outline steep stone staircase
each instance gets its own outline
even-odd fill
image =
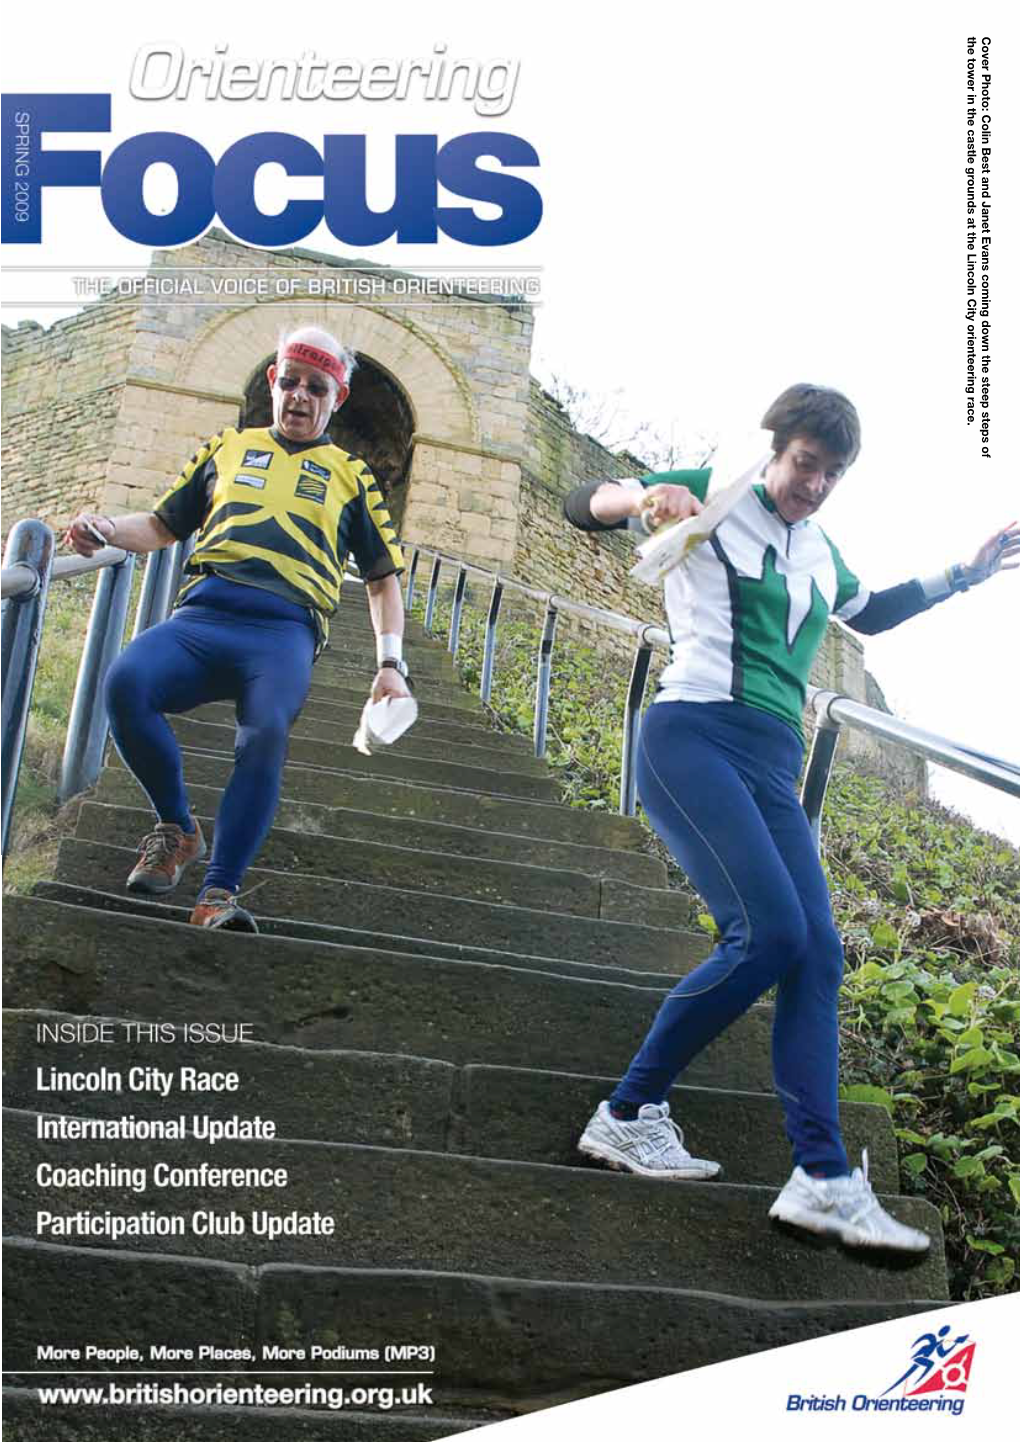
[[[887,1196],[890,1211],[935,1235],[928,1257],[895,1264],[790,1235],[767,1222],[767,1206],[789,1172],[789,1153],[769,1071],[770,1007],[759,1004],[694,1062],[672,1102],[693,1151],[723,1161],[723,1181],[667,1184],[582,1167],[573,1146],[586,1118],[632,1055],[672,978],[695,966],[708,949],[633,820],[557,805],[557,785],[523,739],[498,734],[457,681],[446,649],[409,622],[409,654],[422,710],[418,725],[392,752],[364,759],[349,746],[375,661],[368,618],[359,596],[345,602],[291,743],[277,822],[245,884],[262,935],[208,934],[183,926],[202,871],[195,866],[165,905],[136,901],[122,887],[149,816],[143,797],[115,754],[60,852],[55,877],[6,905],[7,1429],[10,1439],[158,1439],[431,1439],[602,1390],[935,1306],[948,1295],[938,1214],[923,1201]],[[39,1408],[30,1389],[61,1364],[36,1360],[37,1344],[115,1346],[212,1345],[260,1357],[260,1347],[433,1345],[435,1361],[368,1364],[431,1371],[432,1408],[357,1411]],[[336,1217],[335,1236],[191,1236],[66,1245],[36,1240],[36,1212],[316,1212]],[[63,1164],[285,1166],[286,1191],[159,1191],[47,1190],[35,1180],[40,1160]],[[276,1121],[276,1140],[153,1142],[39,1141],[37,1112],[83,1115],[262,1117]],[[89,1070],[99,1065],[237,1069],[241,1091],[193,1098],[37,1091],[36,1067]],[[38,1022],[85,1017],[157,1022],[252,1022],[257,1041],[238,1044],[40,1045]],[[209,706],[177,722],[194,809],[210,828],[234,744],[231,707]],[[896,1140],[882,1108],[843,1107],[851,1153],[867,1145],[877,1192],[897,1191]],[[269,1376],[302,1360],[232,1365],[271,1384],[317,1378]],[[182,1378],[213,1363],[168,1361],[145,1374]],[[319,1377],[323,1383],[410,1383],[417,1378]]]

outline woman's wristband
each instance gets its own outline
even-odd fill
[[[949,566],[935,575],[921,580],[920,584],[928,601],[935,601],[954,593],[967,590],[970,586],[979,582],[983,577],[975,576],[967,566],[958,563]]]

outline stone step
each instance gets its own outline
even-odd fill
[[[351,569],[345,574],[335,625],[371,625],[367,594],[360,579]],[[405,611],[405,630],[415,630],[424,634],[422,620],[412,613]],[[399,577],[402,593],[406,595],[406,585],[407,577],[406,572]],[[420,595],[419,576],[416,580],[416,587]]]
[[[394,758],[452,762],[488,771],[509,772],[551,780],[548,763],[526,752],[483,746],[480,742],[464,743],[455,738],[420,734],[416,726],[379,755]],[[337,769],[346,769],[352,749],[352,741],[360,719],[359,712],[352,722],[298,719],[291,731],[288,752],[295,760],[315,765],[320,760]],[[233,753],[237,728],[233,719],[189,715],[172,718],[174,730],[183,743],[203,749]],[[559,790],[554,784],[549,788],[551,800],[559,800]]]
[[[319,661],[313,671],[311,691],[315,694],[319,689],[368,690],[377,671],[373,660],[360,663],[353,659],[349,663],[346,656],[337,658],[336,662]],[[446,707],[459,708],[480,713],[482,709],[479,699],[466,689],[459,680],[419,673],[413,680],[416,696],[421,706],[430,701]]]
[[[199,1019],[241,1019],[253,1023],[255,1040],[319,1049],[383,1051],[455,1062],[543,1068],[592,1075],[618,1075],[629,1064],[666,991],[617,979],[603,981],[572,974],[568,964],[505,958],[494,964],[433,959],[387,951],[275,937],[220,932],[12,894],[6,902],[4,965],[7,1005],[22,1009],[51,1009],[86,1015],[183,1022]],[[756,1004],[692,1061],[685,1075],[688,1084],[765,1092],[772,1090],[770,1057],[771,1007]]]
[[[256,867],[247,871],[243,891],[244,903],[255,917],[288,918],[371,931],[396,938],[405,936],[481,948],[494,953],[567,960],[661,974],[673,978],[694,968],[711,949],[703,933],[685,932],[548,911],[520,905],[464,900],[456,896]],[[68,837],[59,844],[55,880],[109,892],[120,891],[137,858],[135,849]],[[174,894],[175,904],[193,905],[205,877],[202,864],[190,866]],[[466,868],[464,885],[472,885],[471,867],[505,867],[506,863],[469,863],[458,861],[452,866]]]
[[[425,677],[415,683],[416,694],[422,714],[432,721],[443,720],[456,724],[488,727],[492,725],[492,717],[474,692],[467,690],[461,683],[451,690],[449,696],[441,696]],[[362,707],[371,687],[372,675],[365,671],[352,672],[341,668],[328,668],[324,671],[318,663],[313,670],[308,700],[322,704],[337,704]]]
[[[706,941],[706,954],[714,943],[714,931],[711,936],[699,926],[698,917],[703,911],[703,904],[694,892],[664,886],[646,886],[607,878],[602,885],[601,913],[603,917],[668,929],[677,927],[690,932],[697,931]]]
[[[345,665],[348,657],[354,656],[360,665],[362,660],[371,665],[375,663],[377,638],[374,628],[367,619],[363,622],[332,622],[330,640],[317,664]],[[405,622],[403,637],[403,654],[412,668],[421,662],[447,672],[452,678],[457,675],[455,660],[449,651],[447,630],[433,634],[426,633],[421,625],[408,618]]]
[[[330,647],[341,646],[348,636],[375,635],[367,603],[359,592],[356,603],[352,606],[342,599],[331,625]],[[426,632],[421,618],[406,611],[404,617],[404,640],[417,644],[445,644],[445,633],[430,633]]]
[[[331,625],[330,643],[326,653],[341,650],[352,640],[374,640],[375,632],[367,608],[362,615],[349,613],[342,605]],[[403,637],[406,644],[448,649],[448,624],[427,633],[421,619],[405,612]]]
[[[462,688],[435,688],[423,682],[416,686],[416,694],[422,719],[461,721],[465,724],[482,724],[486,714],[478,698]],[[310,700],[363,707],[370,691],[371,678],[368,674],[337,669],[323,672],[316,666],[308,694]]]
[[[229,1047],[229,1064],[241,1073],[241,1093],[202,1096],[200,1111],[217,1120],[256,1116],[273,1120],[279,1138],[346,1142],[580,1167],[588,1165],[575,1148],[580,1133],[599,1101],[610,1094],[617,1079],[526,1069],[452,1064],[413,1056],[331,1051],[251,1041]],[[39,1042],[36,1027],[74,1021],[67,1013],[11,1010],[4,1015],[4,1094],[7,1107],[105,1119],[127,1114],[142,1119],[191,1117],[195,1105],[175,1092],[168,1099],[149,1092],[39,1092],[36,1069],[58,1066],[61,1071],[93,1071],[100,1065],[127,1076],[130,1068],[153,1065],[152,1042],[129,1041],[124,1019],[114,1022],[114,1040],[101,1046],[73,1043]],[[684,1086],[672,1090],[670,1103],[692,1153],[719,1161],[727,1182],[782,1187],[792,1166],[780,1105],[776,1096]],[[869,1148],[869,1175],[877,1191],[899,1191],[896,1144],[890,1117],[882,1107],[843,1104],[840,1115],[850,1156]],[[224,1046],[181,1041],[161,1043],[156,1064],[165,1071],[185,1065],[213,1071],[224,1065]],[[215,1158],[215,1149],[195,1138],[195,1155]]]
[[[186,1190],[154,1186],[127,1201],[122,1184],[41,1186],[36,1170],[44,1161],[63,1168],[124,1164],[123,1147],[118,1143],[38,1140],[34,1113],[5,1112],[5,1235],[31,1236],[40,1210],[65,1219],[80,1213],[134,1215],[141,1209],[175,1228],[173,1233],[120,1238],[118,1250],[227,1260],[256,1266],[283,1262],[309,1265],[449,1271],[537,1280],[672,1287],[777,1301],[900,1300],[946,1296],[945,1263],[938,1210],[920,1199],[897,1197],[882,1200],[894,1216],[933,1235],[930,1252],[894,1269],[876,1266],[837,1247],[818,1250],[767,1221],[774,1189],[714,1182],[675,1184],[610,1173],[342,1143],[266,1141],[220,1142],[212,1166],[224,1168],[269,1168],[286,1172],[285,1186],[233,1183],[228,1189],[190,1176]],[[131,1167],[196,1167],[194,1145],[135,1140],[129,1154]],[[256,1216],[299,1217],[315,1225],[311,1233],[270,1237],[255,1233]],[[198,1235],[189,1220],[195,1213],[212,1213],[231,1228],[226,1235]],[[38,1240],[108,1247],[109,1241],[61,1235],[50,1226]]]
[[[282,796],[293,801],[351,808],[360,811],[498,831],[526,838],[535,837],[578,844],[643,852],[647,837],[637,819],[604,812],[494,795],[463,792],[381,776],[326,771],[319,768],[290,763],[284,768]],[[213,786],[222,791],[233,771],[233,759],[221,755],[187,750],[183,758],[186,781],[190,784]],[[108,766],[123,770],[123,763],[115,750],[110,750]]]
[[[109,1442],[241,1442],[434,1442],[474,1429],[495,1418],[413,1417],[389,1413],[321,1412],[286,1407],[240,1408],[111,1407],[42,1405],[34,1388],[4,1388],[4,1442]]]
[[[597,1077],[526,1068],[468,1065],[461,1073],[456,1095],[459,1110],[447,1148],[475,1156],[574,1166],[586,1164],[575,1150],[579,1134],[601,1100],[609,1097],[619,1077]],[[672,1116],[682,1126],[688,1151],[721,1162],[724,1181],[781,1188],[790,1175],[791,1161],[780,1102],[774,1094],[685,1085],[672,1088],[669,1097]],[[900,1191],[897,1146],[891,1119],[884,1107],[841,1103],[840,1118],[846,1147],[856,1166],[864,1146],[869,1151],[869,1177],[877,1191],[893,1194]]]
[[[4,1245],[14,1302],[7,1326],[7,1358],[15,1379],[35,1369],[35,1346],[51,1341],[49,1317],[62,1316],[61,1336],[72,1346],[94,1344],[96,1315],[102,1315],[108,1345],[141,1347],[167,1337],[197,1348],[214,1336],[225,1350],[250,1350],[259,1362],[273,1345],[307,1352],[293,1361],[270,1358],[281,1372],[310,1368],[307,1380],[338,1363],[311,1357],[311,1349],[336,1331],[337,1317],[351,1318],[345,1344],[384,1352],[396,1337],[419,1337],[436,1348],[435,1402],[468,1400],[477,1407],[488,1400],[521,1411],[769,1349],[911,1314],[941,1301],[760,1302],[667,1288],[536,1282],[461,1274],[270,1265],[255,1273],[245,1266],[156,1255],[143,1259],[115,1251],[11,1241]],[[176,1364],[163,1360],[157,1372],[173,1375]],[[64,1304],[64,1288],[75,1301]]]
[[[366,600],[360,590],[353,604],[342,598],[336,614],[331,623],[330,649],[341,647],[348,636],[371,636],[375,634]],[[426,632],[421,618],[405,611],[404,620],[404,640],[415,644],[446,645],[446,632]]]
[[[557,870],[580,871],[591,877],[624,883],[623,887],[603,888],[603,905],[608,891],[614,898],[613,919],[634,919],[617,913],[616,893],[625,898],[634,887],[642,894],[666,888],[666,868],[659,858],[636,852],[578,845],[572,843],[393,816],[387,816],[285,799],[277,807],[276,822],[282,829],[301,831],[309,835],[340,837],[352,843],[369,841],[455,856],[525,863]],[[92,793],[101,803],[141,808],[147,801],[131,774],[120,767],[109,767]],[[215,787],[191,785],[188,789],[193,809],[201,816],[214,816],[223,793]],[[686,892],[673,892],[675,896],[686,897]]]
[[[440,645],[417,645],[404,643],[402,654],[416,683],[420,679],[425,685],[442,684],[462,688],[453,659],[447,649]],[[328,649],[316,664],[316,672],[336,668],[374,675],[378,668],[377,653],[374,636],[345,637],[340,646]]]
[[[474,856],[452,856],[415,847],[362,839],[353,847],[346,838],[274,826],[266,838],[255,862],[262,868],[282,872],[296,871],[304,874],[492,902],[502,902],[535,909],[608,919],[622,919],[615,914],[622,907],[628,911],[627,920],[636,920],[641,898],[655,914],[655,926],[684,928],[689,920],[689,904],[683,893],[624,886],[576,871]],[[85,802],[79,810],[75,834],[80,839],[133,848],[153,824],[151,812],[138,808]],[[213,815],[199,806],[196,811],[210,847],[216,833]]]
[[[484,794],[511,796],[555,803],[561,797],[557,782],[550,775],[531,775],[509,769],[503,763],[495,770],[485,765],[471,765],[465,758],[447,761],[420,757],[412,752],[389,748],[366,757],[354,749],[349,740],[343,744],[291,736],[288,749],[288,763],[365,776],[376,776]],[[182,746],[207,752],[234,755],[234,727],[211,725],[182,716],[170,718],[173,730]]]
[[[419,666],[410,670],[414,693],[424,700],[432,699],[440,703],[457,705],[463,698],[480,707],[479,697],[467,689],[452,666],[442,667],[434,663],[429,666]],[[320,660],[315,666],[312,677],[314,683],[323,685],[352,686],[370,686],[378,671],[374,653],[346,651],[332,660]]]
[[[320,664],[337,661],[350,656],[365,657],[370,664],[375,664],[377,654],[376,633],[370,624],[364,625],[332,625],[329,644],[318,660]],[[437,665],[448,670],[451,675],[456,675],[454,659],[449,651],[447,637],[429,637],[420,628],[413,632],[406,627],[403,635],[402,652],[405,659]]]
[[[669,978],[653,973],[565,959],[554,959],[452,943],[343,926],[259,915],[258,922],[261,936],[320,942],[372,952],[388,952],[406,957],[423,957],[434,960],[502,965],[589,980],[616,981],[629,985],[659,989]],[[157,903],[132,896],[125,892],[109,892],[65,882],[45,881],[35,883],[32,896],[100,911],[187,924],[191,913],[191,903],[182,904],[178,893],[174,893],[168,902]]]
[[[382,1340],[387,1335],[430,1335],[437,1336],[437,1379],[441,1396],[456,1387],[465,1400],[525,1401],[524,1410],[674,1372],[939,1306],[943,1292],[932,1301],[764,1302],[669,1288],[563,1282],[542,1283],[466,1275],[381,1271],[371,1278],[352,1270],[269,1267],[263,1273],[258,1302],[263,1336],[285,1339],[282,1319],[293,1320],[296,1338],[313,1340],[335,1315],[370,1318],[371,1335]]]
[[[534,761],[533,744],[529,738],[499,731],[492,725],[470,726],[447,720],[423,720],[420,716],[413,729],[413,734],[432,741],[441,740],[457,746],[477,746],[505,753],[505,759],[520,754]],[[303,707],[295,727],[305,725],[307,730],[313,729],[305,723],[318,723],[321,735],[321,726],[343,729],[349,726],[352,735],[358,724],[363,706],[348,706],[310,701]],[[232,702],[223,702],[197,708],[190,715],[196,720],[231,726],[235,724],[235,708]]]

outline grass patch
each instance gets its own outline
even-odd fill
[[[90,574],[57,581],[50,586],[12,824],[10,844],[3,877],[3,891],[26,892],[39,880],[52,875],[59,838],[72,831],[79,803],[73,800],[64,808],[59,807],[57,793],[70,708],[93,600],[96,577]]]

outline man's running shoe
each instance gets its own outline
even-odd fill
[[[722,1166],[715,1162],[692,1157],[683,1145],[683,1131],[671,1120],[668,1102],[641,1105],[635,1121],[620,1120],[612,1116],[608,1102],[603,1100],[588,1124],[577,1146],[581,1154],[607,1163],[611,1168],[653,1178],[709,1180],[719,1174]]]
[[[206,844],[199,824],[196,819],[193,832],[187,834],[178,824],[159,822],[153,831],[142,839],[139,848],[139,860],[127,879],[127,889],[133,892],[152,895],[169,892],[176,887],[186,866],[206,855]]]
[[[239,905],[235,894],[223,888],[207,888],[200,896],[190,916],[190,924],[209,929],[225,929],[257,934],[258,928],[253,916]]]
[[[885,1211],[874,1194],[868,1179],[868,1155],[865,1149],[862,1154],[862,1168],[854,1169],[851,1175],[826,1179],[812,1178],[798,1165],[769,1211],[770,1217],[821,1235],[836,1235],[849,1246],[892,1249],[912,1253],[923,1253],[930,1247],[930,1238],[924,1233],[898,1222]]]

